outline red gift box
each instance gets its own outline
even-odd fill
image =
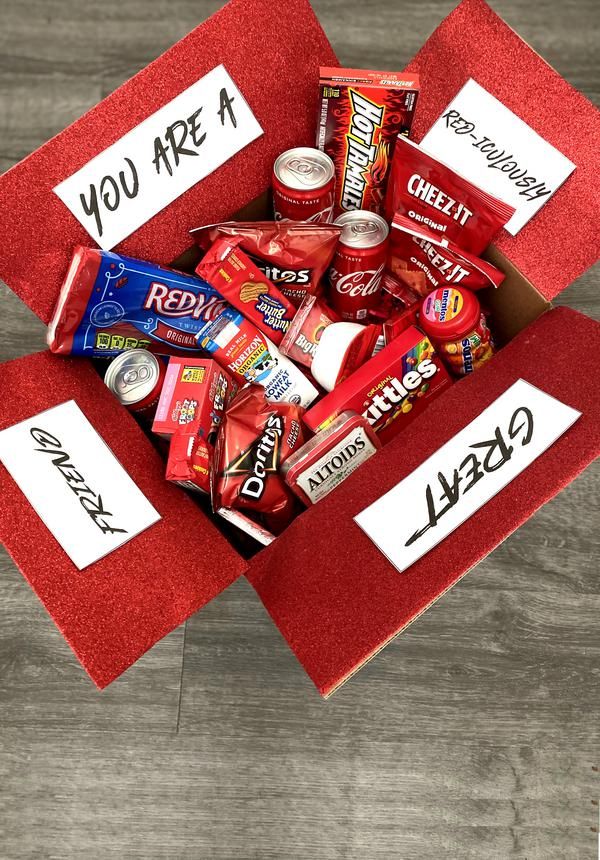
[[[600,189],[596,144],[600,131],[600,115],[481,1],[464,0],[433,34],[408,68],[420,76],[422,87],[413,134],[417,141],[471,76],[577,165],[577,169],[531,222],[514,238],[504,232],[487,256],[508,275],[501,288],[487,297],[495,330],[506,346],[482,369],[445,392],[402,433],[324,499],[299,516],[284,534],[250,560],[243,559],[204,511],[163,477],[163,464],[138,425],[114,399],[86,361],[38,354],[2,366],[0,430],[65,400],[74,399],[163,518],[160,522],[84,571],[78,571],[42,523],[4,468],[0,472],[5,503],[0,513],[0,537],[97,685],[105,686],[155,642],[244,572],[321,693],[329,694],[594,459],[600,449],[600,325],[566,308],[553,309],[548,302],[600,257],[595,216]],[[276,17],[266,0],[234,0],[103,102],[0,179],[0,276],[47,323],[74,246],[90,243],[83,228],[53,192],[56,185],[220,63],[225,64],[265,133],[147,222],[116,248],[120,252],[162,263],[174,262],[190,247],[188,228],[229,218],[248,203],[251,217],[264,216],[272,160],[286,147],[314,144],[319,66],[335,64],[335,57],[307,2],[279,2]],[[582,412],[581,418],[524,472],[403,574],[398,573],[352,518],[417,467],[520,377]],[[577,124],[560,122],[565,113],[577,117]],[[268,72],[276,56],[277,74]]]

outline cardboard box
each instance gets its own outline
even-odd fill
[[[132,417],[113,399],[88,363],[42,353],[4,364],[0,384],[0,429],[66,400],[74,399],[163,518],[159,523],[80,573],[44,526],[5,470],[0,469],[0,537],[96,684],[105,686],[157,641],[241,574],[245,574],[322,695],[329,694],[582,470],[600,451],[600,325],[568,308],[552,308],[551,300],[598,258],[597,203],[600,187],[596,142],[600,133],[599,114],[480,0],[464,0],[429,39],[407,70],[420,76],[422,88],[412,136],[418,141],[468,78],[473,77],[577,165],[577,169],[542,210],[515,238],[503,233],[487,256],[508,275],[501,288],[488,296],[494,330],[504,347],[487,366],[451,387],[394,440],[318,504],[299,516],[284,534],[249,560],[242,558],[210,518],[183,491],[163,481],[161,461]],[[89,242],[84,229],[52,191],[56,185],[207,72],[224,62],[265,133],[175,200],[117,246],[118,251],[159,262],[195,263],[187,230],[198,223],[231,218],[243,205],[245,218],[267,214],[265,193],[274,156],[293,145],[312,145],[315,133],[319,66],[336,64],[334,55],[307,2],[279,2],[276,17],[266,0],[235,0],[103,102],[0,179],[0,276],[47,323],[74,245]],[[352,518],[410,473],[521,377],[581,412],[581,418],[528,468],[403,574],[399,574]],[[279,69],[264,86],[272,43],[278,46]],[[561,122],[565,113],[577,117],[577,124]],[[507,66],[519,72],[506,77]]]

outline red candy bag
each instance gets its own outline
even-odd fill
[[[199,228],[191,231],[192,236],[201,249],[207,250],[218,237],[241,237],[241,247],[270,281],[298,308],[306,294],[318,294],[321,280],[333,257],[341,229],[332,224],[264,221],[260,222],[235,222],[231,221]]]
[[[489,286],[498,287],[506,275],[489,263],[459,248],[456,244],[421,226],[417,226],[410,219],[396,215],[392,223],[388,261],[388,266],[395,278],[406,285],[416,295],[423,297],[436,288],[451,285],[459,285],[474,291]]]
[[[482,190],[441,162],[426,153],[418,146],[404,137],[398,137],[396,144],[386,195],[385,208],[387,218],[390,222],[396,213],[409,219],[420,228],[424,227],[437,235],[454,242],[463,249],[474,254],[480,254],[489,244],[496,233],[514,214],[514,208]]]
[[[309,295],[302,302],[280,346],[280,351],[295,362],[310,368],[321,336],[325,328],[339,320],[338,316],[317,296]]]
[[[303,411],[300,407],[289,403],[271,403],[266,401],[263,388],[250,386],[240,392],[227,411],[218,436],[211,479],[212,501],[214,511],[224,508],[259,514],[262,522],[272,531],[279,531],[287,525],[294,513],[294,497],[279,474],[279,468],[286,458],[303,444],[303,433],[300,419]]]

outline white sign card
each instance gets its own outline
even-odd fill
[[[243,148],[264,133],[244,98],[223,65],[219,65],[87,163],[53,190],[102,249],[110,250],[169,204],[222,165]]]
[[[160,515],[141,492],[75,402],[71,400],[45,411],[0,432],[0,459],[36,512],[80,571],[125,543],[160,519]]]
[[[505,227],[514,236],[538,212],[577,167],[490,93],[470,78],[421,141],[422,149],[489,193],[514,207],[516,212]]]
[[[580,417],[581,413],[521,379],[516,382],[469,424],[398,484],[355,517],[355,521],[398,570],[403,572],[455,530],[541,455]]]

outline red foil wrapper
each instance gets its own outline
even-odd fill
[[[454,243],[402,216],[395,215],[392,225],[388,261],[387,265],[394,277],[403,283],[416,295],[422,297],[439,287],[455,285],[468,288],[474,291],[490,286],[498,287],[505,277],[504,273],[485,261],[468,252],[462,250]]]
[[[279,473],[279,468],[289,455],[302,446],[304,440],[301,422],[302,408],[289,403],[270,403],[266,401],[263,389],[251,385],[238,394],[227,411],[217,440],[211,483],[213,507],[215,511],[222,508],[235,509],[260,515],[260,521],[275,533],[286,527],[294,512],[294,498]]]
[[[341,231],[340,227],[324,223],[295,223],[270,221],[258,222],[235,222],[231,221],[195,229],[190,232],[199,247],[206,251],[218,237],[240,237],[240,246],[270,281],[297,307],[307,294],[317,294],[320,290],[320,283],[332,260]]]
[[[417,226],[427,228],[434,233],[454,242],[464,250],[479,255],[488,245],[496,233],[514,214],[514,208],[482,190],[441,162],[424,152],[420,147],[403,137],[399,137],[396,146],[386,194],[385,209],[387,219],[391,221],[396,213],[413,221]]]

